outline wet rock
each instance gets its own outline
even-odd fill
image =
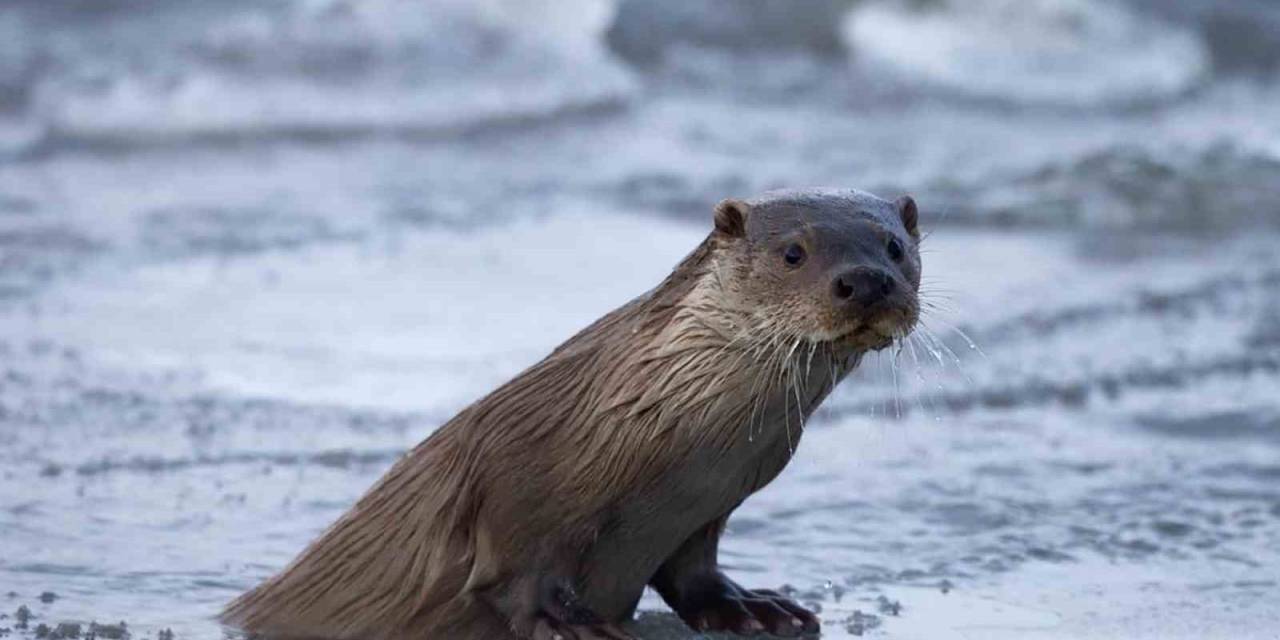
[[[46,591],[39,594],[39,599],[42,603],[46,603],[46,604],[54,602],[58,597],[56,593],[50,591]]]
[[[57,625],[49,634],[50,640],[72,640],[80,638],[81,634],[81,626],[79,623],[63,622]]]
[[[827,581],[823,586],[833,600],[838,603],[841,601],[846,591],[845,587],[839,584],[837,584],[831,581]]]
[[[89,636],[96,638],[104,638],[107,640],[125,640],[130,637],[126,622],[122,621],[117,624],[101,624],[94,622],[91,623],[89,629]]]
[[[51,630],[46,624],[40,623],[34,630],[35,637],[38,639],[42,639],[50,637]]]
[[[880,613],[895,616],[899,616],[902,610],[902,606],[898,600],[891,600],[883,595],[879,595],[876,602]]]
[[[157,635],[157,640],[175,640],[175,635],[170,628],[166,628],[159,631]]]
[[[20,630],[24,630],[28,628],[28,624],[32,615],[29,609],[25,604],[18,607],[15,613],[16,628]]]
[[[868,632],[881,626],[881,618],[873,614],[864,613],[859,610],[855,610],[852,614],[843,620],[842,622],[847,632],[855,636],[862,636]]]

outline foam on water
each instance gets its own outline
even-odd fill
[[[1276,626],[1280,537],[1280,400],[1279,102],[1266,57],[1275,10],[1261,2],[1107,3],[1085,1],[859,4],[842,31],[840,0],[794,3],[780,16],[771,3],[704,0],[670,3],[455,1],[432,3],[245,0],[11,0],[0,13],[0,614],[28,605],[40,623],[128,620],[137,638],[171,627],[184,640],[223,637],[211,616],[228,599],[279,568],[358,497],[408,446],[603,312],[652,286],[706,233],[715,201],[782,186],[854,186],[889,196],[910,191],[922,205],[927,312],[917,341],[868,359],[813,420],[793,466],[731,520],[723,551],[728,571],[752,586],[783,587],[822,613],[828,638],[1266,637]],[[646,638],[692,637],[651,593],[636,624]],[[606,31],[655,49],[661,63],[605,53]]]
[[[972,95],[1022,102],[1044,102],[1063,105],[1091,105],[1161,99],[1187,91],[1203,80],[1208,68],[1208,55],[1196,34],[1136,17],[1119,3],[1088,0],[980,0],[976,1],[923,3],[877,1],[861,3],[852,11],[847,24],[848,40],[855,56],[865,56],[925,82]]]
[[[876,358],[840,389],[810,426],[795,462],[774,484],[747,502],[731,521],[722,552],[730,572],[748,584],[790,588],[801,601],[821,607],[827,637],[854,637],[873,630],[887,637],[1070,637],[1198,628],[1252,636],[1228,606],[1262,621],[1280,534],[1280,497],[1274,490],[1277,408],[1273,394],[1280,364],[1207,373],[1188,382],[1113,376],[1113,372],[1154,367],[1189,372],[1213,358],[1257,356],[1248,337],[1276,303],[1280,258],[1266,241],[1233,240],[1231,252],[1193,251],[1107,263],[1078,250],[1073,235],[938,231],[927,240],[926,271],[961,310],[927,318],[961,325],[982,345],[982,357],[942,329],[965,375],[901,360],[898,372],[876,371]],[[5,367],[0,393],[4,464],[0,525],[7,533],[0,578],[44,621],[126,618],[140,633],[171,626],[189,639],[221,636],[210,617],[225,600],[275,570],[359,495],[397,456],[463,405],[532,362],[589,320],[654,284],[706,231],[706,226],[586,211],[478,230],[413,231],[391,247],[376,238],[235,256],[118,265],[53,286],[33,305],[8,305],[0,319]],[[1082,401],[1038,401],[1043,382],[1084,373],[1112,380]],[[649,639],[690,637],[651,593],[637,626]],[[934,397],[936,379],[956,394],[1001,389],[993,402],[965,404]],[[1204,605],[1194,614],[1149,618],[1191,595]],[[1053,577],[1052,586],[1028,588],[1027,576]],[[1124,584],[1118,596],[1098,597],[1101,585]],[[52,604],[32,601],[44,589],[60,594]],[[1009,259],[1030,267],[1009,275]]]
[[[110,366],[194,370],[214,389],[239,395],[267,396],[309,403],[424,410],[459,406],[531,363],[579,327],[656,283],[700,237],[697,230],[667,222],[577,214],[537,223],[524,220],[498,230],[445,232],[406,239],[387,254],[373,254],[352,245],[319,246],[296,253],[270,252],[230,263],[214,258],[160,264],[123,273],[110,269],[46,296],[41,305],[54,310],[41,316],[43,330],[96,351]],[[620,254],[637,258],[611,269]],[[299,357],[311,364],[298,369]]]
[[[6,23],[23,24],[25,37],[9,46],[18,57],[57,59],[53,72],[27,66],[7,74],[20,85],[14,90],[30,96],[26,114],[43,128],[42,149],[89,145],[173,144],[193,141],[385,135],[445,135],[497,123],[542,119],[573,111],[617,105],[635,88],[628,73],[606,57],[599,37],[608,16],[608,3],[598,1],[519,3],[496,0],[482,3],[434,2],[430,13],[406,2],[325,2],[249,3],[201,20],[186,19],[176,8],[159,10],[150,18],[124,13],[81,25],[58,24],[45,39],[25,35],[41,26],[37,9],[12,14]],[[164,29],[164,37],[138,36]]]

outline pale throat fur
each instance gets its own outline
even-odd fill
[[[754,307],[727,283],[750,281],[750,267],[713,233],[655,289],[587,328],[544,361],[548,373],[561,368],[574,371],[576,380],[562,389],[559,420],[546,420],[547,436],[570,438],[578,454],[564,462],[576,468],[564,477],[589,477],[593,482],[635,487],[639,475],[663,473],[658,467],[681,459],[680,451],[727,451],[737,446],[784,446],[789,454],[798,443],[807,416],[862,357],[863,350],[819,336],[796,333],[790,318],[779,316],[776,309]],[[566,422],[592,424],[588,429],[566,428]]]

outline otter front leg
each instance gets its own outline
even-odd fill
[[[540,596],[540,615],[536,621],[532,640],[635,640],[633,636],[626,632],[616,625],[604,621],[580,600],[575,589],[569,581],[560,579],[545,580]]]
[[[519,523],[483,520],[474,529],[474,557],[470,575],[464,590],[477,601],[484,604],[520,638],[526,640],[636,640],[632,636],[600,616],[579,598],[575,576],[579,575],[581,559],[594,530],[575,527],[562,527],[555,536],[543,529],[519,528]],[[526,540],[555,540],[545,544],[529,544]],[[509,507],[500,513],[518,513],[518,509]],[[507,535],[495,535],[494,531],[502,531]]]
[[[492,607],[498,615],[507,620],[511,628],[519,637],[534,640],[635,640],[635,638],[614,624],[606,622],[581,601],[572,582],[554,573],[541,575],[525,575],[488,588],[479,594],[480,598]]]
[[[720,572],[717,564],[718,542],[727,517],[712,522],[692,535],[660,568],[650,583],[686,624],[698,631],[727,631],[745,635],[752,635],[765,631],[782,636],[819,633],[820,622],[814,614],[788,598],[772,590],[752,590],[741,587]]]

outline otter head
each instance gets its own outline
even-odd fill
[[[921,274],[916,204],[908,195],[891,202],[857,190],[770,191],[750,200],[725,200],[716,207],[714,237],[720,258],[717,262],[723,293],[748,326],[767,326],[785,336],[857,351],[884,348],[913,329],[919,314],[917,295]]]

